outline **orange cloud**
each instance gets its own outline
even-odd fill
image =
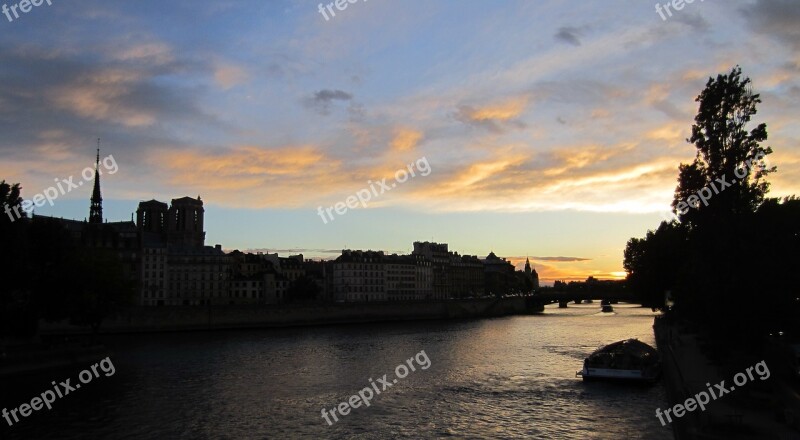
[[[686,135],[687,127],[682,126],[676,124],[666,125],[651,130],[644,134],[648,139],[668,141],[677,143],[685,140],[688,136]]]
[[[643,160],[639,155],[639,144],[624,143],[613,147],[591,147],[560,149],[536,158],[522,146],[506,147],[495,151],[492,158],[478,158],[469,163],[448,169],[437,168],[433,182],[415,188],[416,205],[423,205],[434,211],[482,211],[491,210],[511,212],[569,210],[600,212],[628,212],[633,213],[660,212],[669,207],[680,158],[662,157]]]
[[[152,163],[166,172],[170,177],[170,184],[191,192],[203,192],[214,198],[217,203],[242,207],[288,206],[295,207],[307,204],[322,193],[330,192],[349,182],[349,174],[340,173],[341,163],[329,158],[314,146],[289,146],[278,148],[266,148],[251,146],[242,146],[221,151],[182,150],[161,152],[152,157]]]
[[[499,103],[480,108],[472,109],[467,109],[466,116],[473,121],[481,121],[494,120],[507,121],[518,117],[527,107],[528,101],[528,97],[519,97],[510,99],[504,102]]]
[[[127,97],[132,91],[134,86],[141,78],[140,74],[124,69],[110,69],[96,73],[86,78],[79,84],[70,84],[54,91],[51,97],[56,106],[76,113],[81,116],[98,120],[103,120],[122,124],[129,127],[139,127],[153,125],[156,120],[156,115],[135,110],[128,107],[115,105],[115,103]]]
[[[396,151],[400,152],[413,150],[418,144],[423,137],[423,133],[412,129],[403,128],[395,130],[394,138],[391,143],[391,148]]]

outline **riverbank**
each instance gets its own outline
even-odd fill
[[[105,334],[124,333],[261,328],[400,321],[482,318],[532,313],[538,310],[530,297],[510,297],[454,300],[384,303],[347,303],[300,305],[208,306],[190,306],[132,307],[112,318],[104,320],[100,331]],[[89,329],[71,325],[67,322],[45,323],[40,324],[40,335],[67,334],[87,334]]]
[[[347,303],[300,305],[222,306],[132,307],[112,318],[104,320],[100,330],[101,335],[123,334],[293,327],[402,321],[475,319],[534,313],[541,310],[530,297],[510,297],[455,300],[385,303]],[[88,327],[71,325],[68,321],[44,322],[40,323],[39,336],[29,343],[4,347],[0,343],[0,378],[81,364],[98,359],[105,349],[92,343],[95,338]]]
[[[786,393],[790,389],[796,388],[796,383],[783,375],[780,366],[773,362],[772,371],[762,380],[758,377],[742,386],[734,388],[733,379],[737,373],[744,372],[747,366],[754,365],[752,355],[740,352],[727,353],[723,356],[712,352],[713,343],[699,332],[684,324],[661,317],[655,319],[654,328],[658,349],[662,357],[665,385],[671,405],[682,404],[699,393],[712,389],[723,395],[715,385],[724,382],[730,392],[708,403],[705,410],[696,409],[679,418],[672,415],[672,425],[677,440],[713,439],[800,439],[800,400],[795,391]],[[772,359],[763,359],[768,367]]]
[[[50,341],[46,343],[41,341],[33,341],[22,344],[0,344],[0,378],[4,378],[79,365],[97,361],[106,355],[107,350],[103,345],[90,342],[87,338],[80,338],[74,341]]]

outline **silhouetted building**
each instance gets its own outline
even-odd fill
[[[305,272],[305,276],[313,280],[319,288],[319,293],[317,300],[321,302],[326,302],[333,301],[333,261],[318,261],[304,260],[303,265]]]
[[[154,200],[141,202],[137,210],[137,222],[142,256],[140,273],[141,285],[141,305],[206,305],[231,303],[230,279],[231,275],[231,261],[219,245],[212,247],[204,245],[205,234],[203,230],[204,212],[203,203],[198,195],[197,199],[186,197],[171,200],[171,205]]]
[[[102,211],[102,200],[100,188],[99,169],[99,149],[98,147],[96,163],[94,185],[92,193],[88,220],[81,221],[38,215],[31,215],[31,221],[49,221],[56,222],[65,228],[75,242],[85,247],[115,250],[122,264],[123,274],[128,281],[135,284],[139,284],[139,235],[134,221],[104,222]]]
[[[100,187],[99,166],[99,139],[98,144],[95,169],[94,184],[90,207],[89,223],[96,224],[103,224],[102,205],[102,200]]]
[[[528,280],[532,283],[533,289],[537,289],[540,287],[538,274],[535,269],[531,265],[529,260],[526,256],[526,262],[524,270],[525,275]]]
[[[383,257],[386,269],[386,288],[387,300],[392,301],[412,300],[433,299],[433,287],[432,283],[433,277],[431,262],[425,257],[421,255],[393,255]]]
[[[514,285],[515,271],[514,265],[504,258],[499,258],[492,251],[483,261],[485,273],[485,293],[488,295],[504,295],[509,293]]]
[[[381,301],[387,301],[386,284],[386,270],[383,251],[359,251],[343,250],[341,255],[334,261],[333,268],[334,274],[333,278],[334,296],[336,301],[356,302]]]
[[[484,264],[475,256],[467,255],[461,256],[457,253],[452,253],[449,267],[446,269],[449,271],[448,280],[450,280],[450,287],[451,297],[462,298],[478,297],[483,295],[485,290],[485,275]]]
[[[414,242],[412,255],[421,255],[427,258],[431,262],[433,275],[433,298],[440,299],[449,298],[451,285],[450,281],[448,277],[449,273],[450,259],[451,255],[448,251],[448,244],[444,243],[422,242]]]

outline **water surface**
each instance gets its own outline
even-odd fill
[[[98,378],[55,403],[53,410],[42,410],[12,427],[0,427],[0,438],[73,439],[100,438],[118,439],[363,438],[449,438],[672,439],[671,429],[662,427],[654,415],[656,408],[666,406],[663,386],[635,387],[601,383],[584,383],[574,376],[586,355],[601,345],[632,336],[654,345],[651,310],[629,305],[616,305],[614,314],[599,314],[599,303],[560,308],[548,306],[544,315],[475,320],[331,326],[288,329],[232,331],[117,336],[107,342],[116,371],[115,376]],[[370,407],[356,408],[330,427],[321,416],[322,407],[331,409],[380,377],[394,378],[395,367],[424,349],[432,365],[426,370],[418,369],[372,400]],[[2,384],[0,401],[7,409],[29,400],[48,388],[51,381],[77,376],[81,367]]]

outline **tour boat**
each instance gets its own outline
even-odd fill
[[[583,380],[613,380],[637,382],[655,382],[661,374],[660,357],[656,349],[636,339],[629,339],[616,342],[598,349],[585,359],[583,369],[577,372],[575,376],[582,376]]]

